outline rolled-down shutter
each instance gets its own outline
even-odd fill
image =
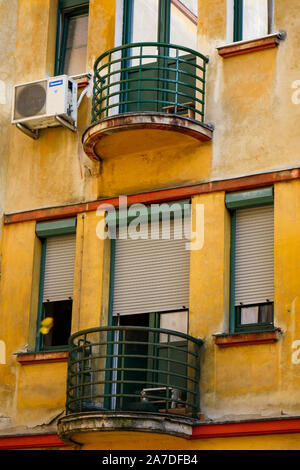
[[[274,214],[273,205],[238,210],[236,212],[236,236],[235,259],[235,306],[257,304],[275,300],[274,299]]]
[[[75,260],[75,234],[71,234],[69,235],[57,236],[49,237],[46,241],[46,247],[45,268],[43,294],[43,302],[50,301],[57,301],[66,300],[73,297],[74,262]]]
[[[179,239],[175,239],[180,229],[178,225],[171,220],[170,239],[146,240],[116,239],[114,284],[113,315],[123,315],[155,312],[170,311],[189,307],[189,279],[190,251],[186,249],[187,239],[183,237]],[[161,221],[159,228],[161,234]]]

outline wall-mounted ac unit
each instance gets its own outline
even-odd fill
[[[29,131],[35,132],[40,129],[65,125],[73,130],[77,127],[77,83],[66,75],[61,75],[32,82],[16,85],[14,88],[14,94],[12,123],[19,127]]]

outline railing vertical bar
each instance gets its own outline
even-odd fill
[[[197,358],[193,357],[195,358],[193,359],[196,363],[197,367],[196,372],[196,383],[194,383],[194,390],[196,393],[196,397],[194,394],[194,411],[196,416],[198,411],[199,411],[200,405],[200,382],[199,384],[200,378],[200,367],[199,363],[200,359],[200,347],[199,345],[195,345],[195,348],[197,352]]]
[[[124,335],[124,331],[121,331],[121,352],[122,356],[121,361],[121,376],[120,381],[121,379],[120,388],[120,409],[123,410],[123,406],[124,390],[124,382],[125,362],[125,349],[126,345],[123,343],[126,332]]]
[[[117,373],[118,359],[117,354],[118,356],[119,343],[118,345],[119,339],[119,330],[116,330],[114,333],[113,355],[113,361],[112,366],[113,370],[112,375],[112,385],[111,392],[113,396],[111,398],[111,406],[112,410],[116,410],[116,404],[117,384]]]
[[[170,341],[170,336],[168,333],[167,340],[167,392],[166,409],[166,413],[168,413],[169,408],[170,390],[170,349],[169,345]],[[171,409],[172,405],[172,403],[170,407]]]
[[[138,84],[138,111],[142,110],[141,109],[141,95],[142,79],[141,81],[142,75],[142,58],[143,46],[141,46],[140,49],[140,57],[139,66],[139,70],[138,75],[139,73]]]
[[[175,97],[175,104],[174,113],[177,114],[178,98],[178,86],[179,68],[179,59],[178,61],[179,55],[179,50],[177,47],[176,52],[176,77],[175,92],[176,90]]]
[[[111,54],[112,56],[111,52],[109,55],[108,70],[108,79],[107,96],[107,102],[106,117],[108,117],[109,109],[110,97],[110,93],[111,81],[110,83],[111,77]]]
[[[206,64],[207,63],[203,62],[203,69],[204,67],[203,74],[203,83],[202,87],[203,89],[202,100],[203,102],[201,107],[202,111],[201,118],[201,122],[205,121],[204,120],[205,104],[205,97],[206,79]]]

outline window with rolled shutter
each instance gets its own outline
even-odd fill
[[[42,287],[42,312],[41,333],[43,333],[42,340],[42,348],[54,347],[67,345],[71,330],[72,305],[75,255],[75,248],[76,234],[66,234],[68,235],[52,236],[45,239],[44,269]]]
[[[157,222],[157,227],[153,229],[160,232],[159,239],[116,240],[115,254],[114,277],[113,315],[125,315],[188,309],[189,303],[189,279],[190,251],[186,249],[187,238],[180,237],[181,229],[177,221],[171,220],[170,227],[170,239],[162,239],[161,234],[161,222]]]
[[[268,323],[272,323],[272,307],[274,299],[274,209],[272,205],[236,210],[235,245],[235,281],[234,298],[235,306],[239,312],[239,319],[238,323],[242,324]]]
[[[69,234],[71,235],[57,236],[47,238],[46,243],[45,270],[43,292],[43,302],[50,301],[50,302],[71,299],[73,298],[74,263],[75,259],[75,234]]]

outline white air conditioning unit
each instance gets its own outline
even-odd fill
[[[20,129],[35,132],[40,129],[65,125],[71,129],[76,131],[77,121],[77,83],[66,75],[61,75],[32,82],[16,85],[14,88],[14,94],[12,123],[17,125]]]

